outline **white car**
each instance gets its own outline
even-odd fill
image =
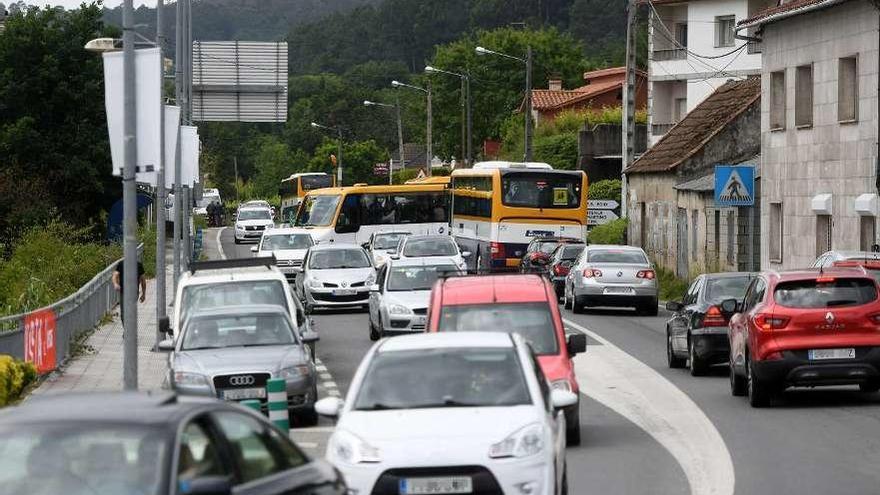
[[[307,311],[311,312],[315,307],[367,306],[369,301],[369,289],[376,281],[376,272],[366,251],[360,246],[348,244],[334,244],[313,245],[308,251],[304,260],[302,271],[297,277],[295,284]]]
[[[289,228],[267,230],[262,236],[258,245],[251,247],[251,251],[256,257],[270,256],[274,255],[278,267],[287,278],[289,282],[294,282],[297,275],[301,270],[304,258],[308,249],[315,244],[311,235]]]
[[[447,235],[411,235],[402,238],[396,251],[391,253],[391,259],[431,258],[438,263],[447,260],[462,270],[467,270],[467,265],[465,259],[472,255],[467,251],[461,251],[453,238]]]
[[[460,332],[413,335],[385,339],[375,344],[360,364],[345,401],[333,396],[316,402],[317,413],[339,419],[328,443],[326,457],[345,475],[351,493],[397,493],[402,494],[453,493],[562,494],[567,490],[565,420],[561,408],[577,403],[575,393],[550,389],[528,344],[518,335],[494,332]]]
[[[259,240],[265,230],[274,226],[273,214],[269,208],[261,207],[248,207],[239,209],[235,221],[235,244],[239,244],[244,241],[249,240]]]
[[[377,269],[387,262],[390,257],[389,251],[395,251],[399,245],[400,241],[405,237],[412,234],[410,232],[402,231],[388,231],[384,232],[377,232],[372,234],[369,241],[364,244],[364,248],[370,252],[373,260],[374,265]]]

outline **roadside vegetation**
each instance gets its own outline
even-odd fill
[[[36,380],[37,374],[36,370],[33,364],[17,360],[10,356],[6,355],[0,355],[0,407],[2,407],[16,403],[21,397],[23,392]]]

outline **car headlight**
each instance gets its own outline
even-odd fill
[[[365,282],[365,286],[368,287],[376,283],[376,275],[375,273],[371,273],[367,278]]]
[[[279,371],[279,377],[286,379],[293,379],[308,376],[310,373],[310,367],[307,365],[298,365],[284,368]]]
[[[345,430],[337,430],[331,437],[328,443],[327,455],[332,460],[339,460],[350,464],[373,463],[377,463],[381,462],[379,449],[369,444],[365,441],[357,436]]]
[[[245,227],[241,225],[236,224],[235,227],[236,230],[245,230]]]
[[[489,453],[489,458],[500,458],[515,457],[519,458],[531,456],[542,452],[544,446],[543,433],[543,426],[539,423],[535,423],[524,427],[516,431],[503,440],[490,446]]]
[[[556,381],[551,382],[551,388],[556,390],[560,390],[568,392],[573,392],[571,384],[567,379],[554,380]]]
[[[316,288],[322,288],[324,284],[320,281],[316,279],[309,279],[308,284],[309,287]]]
[[[189,386],[207,386],[208,384],[207,377],[201,374],[188,372],[174,372],[174,380],[176,385]]]
[[[398,315],[407,315],[412,313],[410,309],[404,306],[397,304],[390,304],[388,307],[389,314]]]

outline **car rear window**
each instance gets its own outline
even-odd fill
[[[727,277],[715,279],[710,279],[707,284],[706,295],[706,300],[714,303],[728,299],[734,299],[741,300],[744,296],[749,283],[752,278],[745,276],[743,277]]]
[[[554,354],[558,353],[557,336],[549,306],[545,303],[539,303],[456,305],[443,307],[438,326],[438,331],[491,331],[517,333],[531,344],[536,354]]]
[[[593,263],[611,263],[634,264],[647,264],[647,259],[643,254],[637,251],[615,250],[595,250],[588,253],[588,262]]]
[[[856,306],[866,304],[877,299],[876,281],[866,278],[839,278],[826,281],[819,279],[802,280],[778,283],[774,291],[774,298],[777,304],[787,307],[796,308],[822,308]]]

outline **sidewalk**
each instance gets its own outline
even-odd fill
[[[123,330],[118,305],[113,314],[113,321],[100,326],[85,342],[82,353],[70,361],[59,371],[51,374],[38,388],[33,391],[31,395],[72,392],[116,391],[123,390]],[[147,283],[146,299],[144,303],[138,303],[138,390],[156,390],[161,389],[166,378],[167,368],[167,353],[153,352],[157,329],[156,314],[156,279],[149,279]],[[172,270],[169,265],[167,273],[166,299],[170,302],[172,297]]]

